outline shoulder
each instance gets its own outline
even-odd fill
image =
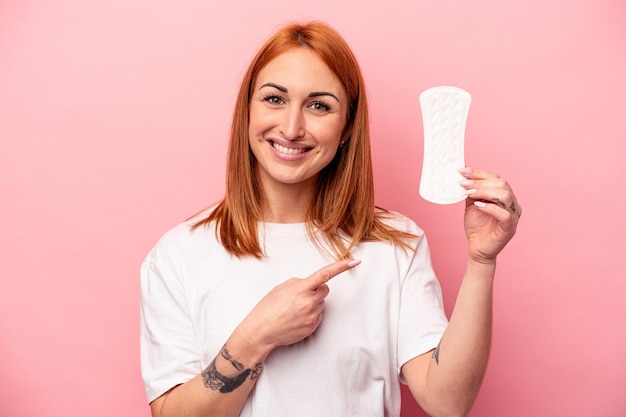
[[[381,209],[377,209],[375,213],[377,219],[378,219],[383,223],[388,226],[399,231],[412,234],[418,236],[422,236],[424,232],[412,219],[405,215],[397,212]]]
[[[148,256],[148,259],[156,257],[168,257],[178,256],[175,254],[190,254],[194,252],[194,248],[205,247],[212,241],[216,240],[215,235],[215,228],[213,223],[196,224],[211,213],[212,208],[209,208],[176,225],[168,230],[159,238]]]

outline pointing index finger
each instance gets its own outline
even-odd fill
[[[315,272],[306,279],[307,283],[309,283],[311,289],[315,289],[321,285],[324,284],[337,275],[350,269],[360,264],[362,262],[359,260],[353,259],[351,260],[343,260],[335,262],[324,267]]]

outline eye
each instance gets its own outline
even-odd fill
[[[327,112],[330,110],[330,106],[324,102],[319,100],[311,103],[309,106],[312,109],[319,112]]]
[[[263,97],[263,101],[273,105],[279,105],[284,103],[284,100],[280,96],[272,94],[268,95]]]

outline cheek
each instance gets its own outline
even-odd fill
[[[253,128],[257,128],[267,122],[268,118],[268,111],[258,104],[253,102],[250,107],[249,114],[249,131]]]
[[[317,138],[324,141],[328,145],[334,145],[338,146],[340,142],[344,127],[344,123],[340,120],[331,122],[325,121],[315,124],[314,128],[316,133]]]

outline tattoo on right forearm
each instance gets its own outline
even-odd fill
[[[227,350],[225,346],[224,346],[221,351],[221,355],[233,365],[237,370],[242,371],[245,367],[240,363],[233,359],[232,357]]]
[[[261,363],[257,363],[251,373],[251,377],[250,377],[252,381],[256,380],[259,376],[263,368],[263,364]]]
[[[216,367],[216,357],[201,374],[202,379],[205,387],[214,390],[218,390],[222,393],[229,393],[233,391],[243,384],[249,375],[251,375],[250,379],[254,381],[258,378],[263,368],[263,363],[257,363],[254,369],[249,369],[243,370],[244,366],[239,362],[233,359],[227,350],[225,346],[221,350],[222,357],[229,361],[240,373],[234,376],[230,377],[221,374]]]

